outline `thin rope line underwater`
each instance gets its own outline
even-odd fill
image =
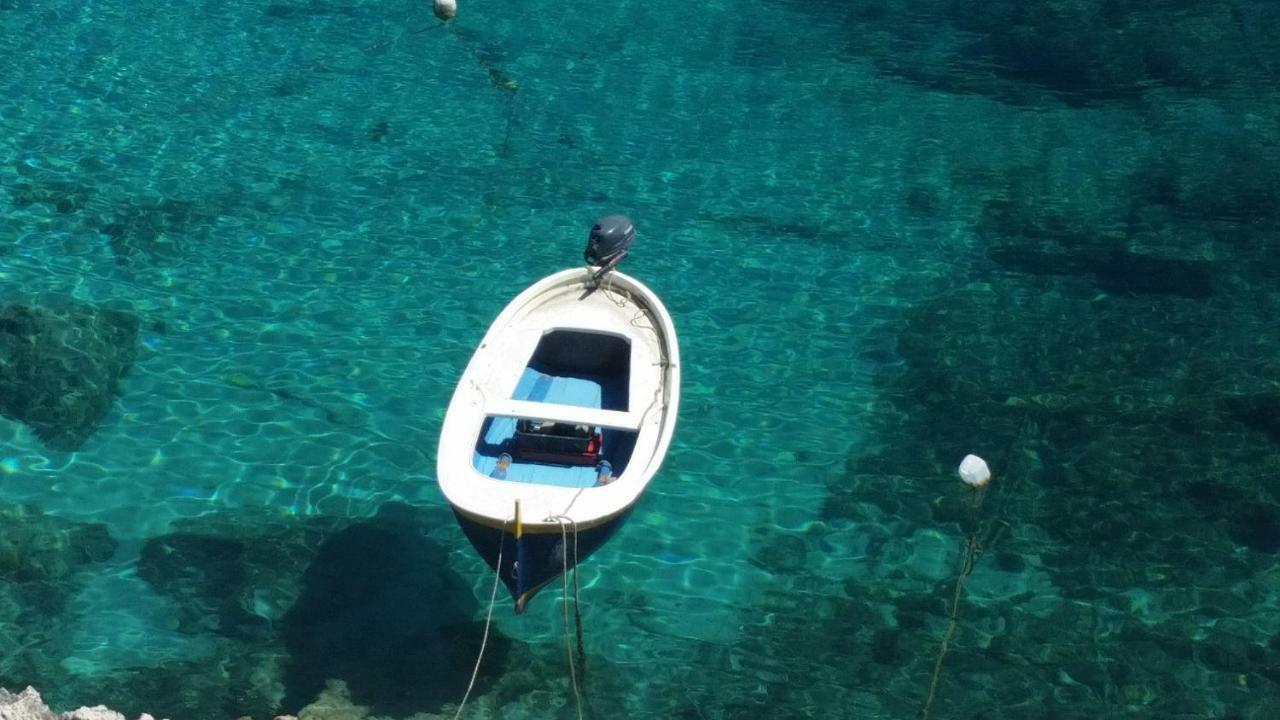
[[[568,546],[568,528],[566,521],[573,526],[573,540],[574,608],[579,652],[583,675],[583,682],[585,682],[585,658],[579,598],[578,569],[578,531],[576,521],[566,516],[560,515],[549,518],[556,521],[560,524],[562,535],[561,553],[562,557],[563,609],[565,643],[571,682],[574,692],[577,708],[577,716],[579,720],[583,719],[582,696],[574,659],[574,650],[569,632],[569,598],[568,579],[569,569]]]
[[[455,714],[454,720],[460,718],[475,684],[487,644],[487,640],[490,632],[492,617],[500,582],[503,550],[507,526],[510,521],[505,519],[500,536],[493,586],[480,648],[468,686]]]

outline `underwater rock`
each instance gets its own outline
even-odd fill
[[[213,219],[200,212],[200,206],[193,202],[168,198],[155,200],[141,200],[125,206],[113,219],[109,219],[99,230],[106,237],[114,252],[117,264],[127,266],[137,263],[151,264],[169,261],[180,257],[186,240],[192,228],[202,224],[211,224]]]
[[[124,715],[101,705],[90,707],[81,707],[75,710],[57,714],[46,705],[38,692],[32,687],[28,686],[23,692],[15,695],[0,687],[0,717],[4,720],[126,720]],[[138,720],[154,720],[150,714],[142,713]]]
[[[148,540],[144,545],[137,564],[137,575],[165,595],[181,599],[178,629],[183,632],[196,633],[213,631],[231,635],[265,622],[253,616],[240,600],[246,591],[245,550],[243,543],[234,540],[183,533],[175,533]]]
[[[466,686],[484,628],[473,621],[477,603],[469,585],[448,568],[446,551],[426,536],[425,529],[450,521],[446,512],[386,504],[373,519],[283,516],[269,512],[212,514],[175,523],[175,532],[147,539],[138,564],[137,574],[173,603],[179,614],[179,631],[214,640],[217,655],[188,670],[142,696],[157,699],[153,706],[177,716],[176,708],[191,707],[194,687],[204,694],[201,709],[217,703],[229,718],[242,714],[262,715],[262,709],[294,711],[315,699],[332,679],[342,680],[356,704],[370,706],[377,715],[403,716],[457,702],[457,688]],[[501,675],[508,641],[491,632],[481,684]],[[239,690],[226,690],[228,673]],[[423,667],[442,668],[424,677]]]
[[[803,3],[804,11],[838,16],[825,20],[843,28],[846,54],[870,58],[882,74],[954,94],[979,94],[1013,104],[1042,104],[1046,94],[1072,106],[1138,98],[1149,92],[1165,88],[1206,95],[1226,92],[1275,79],[1273,40],[1280,25],[1277,13],[1249,9],[1251,5],[1219,0],[1192,3],[1175,0],[1155,4],[1138,0],[1067,0],[1049,3],[1029,3],[1007,0],[973,6],[948,0],[882,0],[870,3]]]
[[[1010,270],[1038,275],[1077,275],[1092,276],[1100,290],[1115,294],[1149,294],[1177,296],[1201,300],[1212,295],[1212,283],[1208,263],[1166,259],[1116,250],[1105,254],[1092,256],[1038,251],[1030,248],[998,247],[989,251],[988,256],[993,262]]]
[[[0,307],[0,414],[26,424],[51,448],[70,451],[78,449],[95,430],[118,392],[120,382],[136,357],[139,320],[129,313],[74,302],[56,307],[36,307],[16,304]]]
[[[1104,233],[1090,226],[1090,221],[1052,209],[1045,209],[1029,197],[989,201],[985,206],[978,230],[988,245],[987,257],[998,266],[1014,272],[1040,276],[1080,276],[1090,279],[1099,289],[1109,293],[1126,295],[1147,294],[1202,299],[1213,294],[1212,264],[1200,260],[1164,257],[1132,251],[1123,246],[1129,238]]]
[[[752,528],[753,544],[758,544],[751,556],[751,562],[761,568],[773,574],[787,574],[802,571],[807,563],[808,549],[805,540],[797,534],[764,526]]]
[[[737,234],[806,244],[823,243],[838,245],[847,240],[843,234],[825,229],[815,224],[801,220],[790,221],[750,212],[740,214],[712,209],[698,212],[697,220],[720,227]]]
[[[83,586],[84,569],[93,564],[106,561],[114,554],[117,544],[104,525],[78,523],[46,514],[32,506],[0,504],[0,663],[0,679],[62,677],[61,661],[72,651],[65,614],[73,599]],[[0,705],[0,717],[9,718]]]
[[[1261,553],[1280,553],[1280,511],[1277,507],[1259,504],[1250,504],[1232,514],[1229,535],[1239,544]]]
[[[20,182],[12,189],[12,201],[15,207],[24,208],[34,205],[46,205],[60,214],[71,214],[83,209],[93,195],[93,190],[83,186],[61,181],[48,181],[46,182]]]
[[[346,683],[340,680],[329,680],[325,688],[313,702],[300,710],[297,716],[298,720],[362,720],[369,717],[369,708],[352,702]]]
[[[275,640],[279,629],[276,625],[302,593],[302,578],[325,539],[351,525],[351,520],[319,516],[310,517],[282,516],[264,511],[257,515],[243,511],[232,514],[212,514],[175,523],[174,532],[148,538],[140,551],[137,574],[161,594],[174,600],[180,610],[179,630],[194,633],[210,632],[245,642],[259,642]]]
[[[1100,288],[1112,294],[1149,294],[1175,296],[1193,299],[1204,299],[1213,294],[1213,286],[1210,270],[1211,266],[1208,262],[1170,259],[1134,253],[1116,249],[1088,267]]]
[[[126,706],[129,697],[150,697],[151,707],[174,717],[231,716],[273,717],[285,700],[284,667],[288,662],[281,634],[281,619],[300,594],[302,576],[325,537],[352,522],[342,518],[281,515],[265,508],[204,515],[175,522],[174,532],[146,539],[137,564],[137,575],[169,601],[177,614],[177,631],[190,636],[193,643],[210,648],[214,655],[186,663],[174,662],[101,688],[92,695],[118,707]]]
[[[299,76],[286,76],[274,83],[270,88],[269,93],[272,97],[279,98],[284,98],[297,96],[304,93],[307,88],[306,78]]]
[[[134,667],[92,676],[76,675],[71,683],[75,690],[75,697],[63,699],[62,704],[78,702],[80,698],[90,698],[127,716],[143,711],[137,704],[145,702],[147,711],[157,716],[173,718],[211,718],[226,719],[239,717],[272,718],[279,703],[261,696],[251,671],[265,663],[255,663],[235,653],[246,649],[229,643],[222,647],[234,655],[205,657],[195,660],[177,660],[149,666]],[[49,673],[44,674],[50,700],[57,694],[66,695],[67,687],[53,688],[53,678],[66,676]]]
[[[1265,231],[1280,228],[1280,140],[1275,131],[1256,127],[1256,114],[1247,109],[1232,113],[1202,113],[1178,120],[1179,124],[1162,136],[1153,156],[1134,170],[1123,189],[1133,200],[1128,223],[1168,232],[1170,247],[1186,246],[1188,226],[1219,237],[1224,244],[1238,246],[1247,244],[1244,240]]]
[[[4,531],[0,535],[0,578],[21,587],[25,583],[34,583],[46,586],[65,579],[82,566],[108,560],[116,551],[117,541],[111,537],[105,525],[76,523],[49,515],[29,506],[15,505],[0,505],[0,526]]]
[[[880,628],[872,635],[870,656],[873,662],[889,666],[897,665],[899,661],[899,649],[898,645],[901,634],[896,628]]]
[[[1269,661],[1268,653],[1263,646],[1241,637],[1221,632],[1217,632],[1203,641],[1197,649],[1196,656],[1207,666],[1219,671],[1244,674],[1255,671],[1258,667]]]
[[[1243,397],[1229,398],[1226,402],[1226,406],[1235,417],[1251,429],[1263,433],[1274,443],[1280,444],[1280,394],[1261,394]]]
[[[911,216],[926,219],[934,219],[942,216],[943,202],[937,189],[926,185],[913,185],[904,195],[903,204]]]

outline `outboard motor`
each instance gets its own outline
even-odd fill
[[[634,225],[626,215],[616,214],[600,218],[591,229],[587,246],[583,256],[587,265],[598,266],[598,270],[592,275],[592,284],[597,284],[608,273],[615,269],[627,255],[635,237]]]

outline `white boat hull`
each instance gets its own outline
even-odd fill
[[[604,543],[629,513],[659,469],[672,440],[679,403],[680,365],[676,334],[670,315],[654,293],[638,281],[617,271],[606,276],[599,288],[590,292],[590,269],[565,270],[541,279],[514,298],[492,324],[466,368],[449,405],[441,435],[437,464],[438,483],[474,546],[503,577],[520,610],[540,587]],[[598,484],[596,465],[603,461],[616,468],[606,484]],[[547,428],[576,437],[549,437],[539,434]],[[504,456],[512,463],[505,469],[498,462]]]

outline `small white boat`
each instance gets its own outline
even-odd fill
[[[608,216],[593,226],[586,257],[594,266],[565,270],[541,279],[514,298],[490,326],[457,385],[442,427],[437,463],[438,482],[468,539],[505,582],[519,614],[537,591],[601,547],[622,524],[659,469],[672,440],[680,393],[679,351],[672,318],[657,296],[638,280],[613,270],[626,253],[635,232],[626,216]]]

